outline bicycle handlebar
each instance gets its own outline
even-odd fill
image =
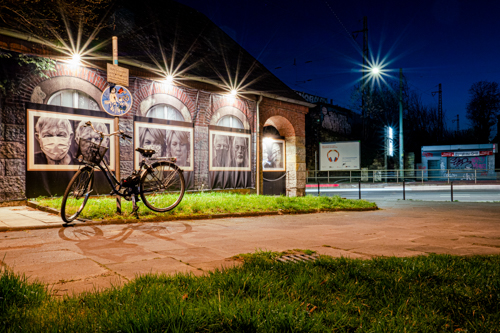
[[[132,136],[125,134],[123,130],[119,130],[115,132],[107,134],[104,133],[95,129],[91,121],[87,121],[84,126],[83,124],[82,126],[86,127],[90,126],[93,130],[94,132],[98,133],[101,137],[101,138],[106,136],[109,137],[116,135],[120,135],[125,138],[132,139]]]

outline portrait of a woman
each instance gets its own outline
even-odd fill
[[[161,129],[151,128],[140,128],[140,147],[147,149],[152,149],[156,151],[153,157],[163,157],[167,156],[166,141],[166,131]]]
[[[183,167],[190,167],[190,133],[186,131],[179,131],[169,130],[166,136],[166,142],[167,152],[169,157],[175,157],[177,160],[176,165]]]

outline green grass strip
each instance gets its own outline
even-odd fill
[[[480,256],[464,257],[441,255],[365,260],[321,258],[315,262],[295,263],[275,262],[273,253],[258,253],[244,256],[244,265],[224,270],[217,270],[201,277],[190,275],[143,275],[122,287],[54,300],[36,284],[29,284],[24,279],[4,270],[0,276],[0,331],[5,332],[333,332],[500,332],[500,256]]]
[[[157,213],[150,210],[140,201],[139,219],[191,218],[199,216],[213,216],[223,214],[234,214],[268,212],[281,212],[290,214],[326,210],[350,210],[377,209],[376,204],[362,200],[343,199],[338,196],[328,197],[324,196],[320,197],[313,196],[297,197],[248,195],[242,194],[219,192],[199,192],[201,193],[186,194],[180,204],[174,209],[165,213]],[[132,208],[132,202],[122,200],[122,215],[116,214],[116,202],[114,198],[105,196],[91,197],[79,217],[96,221],[114,219],[132,219],[136,217],[130,215]],[[42,206],[60,210],[62,198],[47,198],[42,197],[35,200]]]

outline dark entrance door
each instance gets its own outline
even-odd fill
[[[276,135],[280,133],[272,126],[266,126],[264,129],[264,136],[262,149],[263,185],[263,191],[264,195],[286,195],[286,147],[285,138],[282,136]]]
[[[263,195],[286,195],[286,172],[263,172]]]

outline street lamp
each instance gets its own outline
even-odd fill
[[[399,73],[399,168],[402,173],[404,169],[404,148],[403,127],[403,106],[402,99],[403,77],[403,72],[401,67]],[[382,68],[378,66],[374,66],[370,68],[370,75],[373,81],[380,79],[385,82],[382,76],[387,75],[383,67]]]

